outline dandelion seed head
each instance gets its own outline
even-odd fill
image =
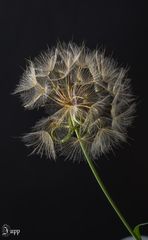
[[[79,46],[71,42],[67,44],[58,43],[56,47],[43,53],[32,62],[30,61],[28,66],[14,92],[20,95],[25,108],[30,109],[44,107],[49,116],[38,121],[34,127],[32,132],[24,136],[24,140],[27,146],[33,147],[33,152],[39,153],[42,157],[44,153],[47,157],[55,159],[57,153],[63,154],[66,158],[73,159],[73,161],[79,160],[82,155],[78,137],[77,138],[75,129],[79,133],[79,137],[86,147],[89,153],[93,158],[97,158],[102,154],[106,154],[121,143],[126,141],[128,128],[133,121],[135,109],[135,103],[133,95],[131,91],[130,80],[128,77],[126,68],[119,67],[116,61],[105,55],[105,51],[96,50],[92,51],[86,48],[84,44]]]

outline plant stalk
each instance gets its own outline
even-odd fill
[[[112,199],[102,180],[99,175],[93,162],[89,156],[89,154],[88,154],[84,144],[83,143],[79,135],[78,129],[76,128],[75,127],[75,132],[78,139],[83,153],[92,172],[101,189],[109,202],[114,210],[118,216],[120,220],[121,220],[125,227],[131,235],[136,240],[141,240],[134,232],[128,223],[125,219],[120,211],[113,200]],[[75,123],[73,119],[71,118],[72,125],[75,126]]]

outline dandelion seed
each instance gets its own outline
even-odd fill
[[[41,155],[42,158],[43,152],[48,158],[52,158],[55,159],[56,154],[55,153],[54,145],[53,141],[51,137],[47,131],[42,130],[42,131],[35,132],[26,134],[23,138],[24,142],[26,142],[26,146],[29,147],[33,147],[34,149],[32,153],[36,153]]]
[[[107,153],[114,147],[125,141],[127,137],[127,128],[132,122],[135,109],[134,97],[131,92],[130,85],[130,81],[127,75],[127,70],[122,67],[118,67],[117,63],[112,59],[105,56],[105,52],[96,50],[92,51],[86,48],[84,44],[78,47],[75,43],[63,44],[58,43],[56,47],[42,54],[36,58],[34,62],[30,62],[17,87],[13,93],[20,94],[25,108],[32,109],[36,107],[44,107],[49,115],[47,118],[43,119],[35,124],[34,131],[28,134],[24,137],[25,144],[34,148],[33,152],[39,153],[42,157],[43,154],[50,158],[55,158],[55,152],[59,152],[68,158],[75,160],[82,157],[82,151],[80,145],[84,143],[90,155],[94,158]]]
[[[31,89],[36,86],[37,82],[35,71],[35,70],[34,66],[32,62],[30,62],[29,65],[23,75],[21,81],[20,79],[20,83],[17,86],[16,91],[15,89],[14,94],[23,92]]]

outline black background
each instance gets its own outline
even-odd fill
[[[133,92],[138,96],[137,116],[133,126],[129,131],[129,136],[132,138],[127,145],[117,151],[115,156],[111,155],[97,160],[98,169],[113,198],[132,226],[138,223],[148,221],[148,173],[147,150],[147,89],[146,16],[146,1],[83,1],[38,1],[18,1],[1,1],[0,16],[1,31],[0,38],[1,53],[0,78],[0,151],[0,228],[5,222],[13,228],[22,230],[19,236],[14,239],[34,239],[38,236],[42,239],[85,239],[88,235],[88,239],[111,240],[118,240],[128,235],[128,233],[111,208],[100,190],[86,163],[80,163],[64,162],[64,158],[58,158],[56,163],[38,156],[27,157],[29,152],[18,137],[28,131],[43,114],[43,111],[25,111],[21,106],[19,99],[11,94],[19,80],[26,65],[25,57],[32,59],[48,46],[55,46],[58,40],[67,42],[71,40],[79,44],[84,41],[89,48],[93,49],[97,46],[102,46],[122,64],[130,66],[129,75],[132,80]],[[148,230],[145,226],[143,233],[148,235]]]

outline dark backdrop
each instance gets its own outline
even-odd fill
[[[29,1],[1,1],[0,16],[1,31],[0,38],[1,53],[0,84],[0,159],[0,228],[4,223],[9,224],[11,228],[22,230],[19,236],[14,239],[34,239],[38,236],[42,239],[85,239],[87,235],[90,239],[109,240],[118,240],[128,235],[126,230],[118,219],[116,215],[107,202],[99,188],[86,163],[74,164],[70,162],[64,162],[64,158],[58,158],[56,163],[35,156],[27,157],[29,152],[18,137],[29,130],[39,118],[43,115],[43,111],[24,111],[17,97],[11,95],[22,74],[26,64],[25,58],[33,58],[46,48],[54,46],[58,40],[67,42],[72,39],[77,43],[84,41],[89,48],[93,49],[97,46],[102,46],[121,63],[130,67],[129,76],[133,79],[132,83],[134,92],[138,97],[137,116],[133,127],[129,131],[130,140],[128,144],[116,152],[115,156],[111,155],[106,158],[98,159],[97,165],[103,179],[114,199],[129,222],[133,226],[140,222],[148,221],[148,175],[147,146],[147,73],[146,32],[146,1],[102,1],[59,1],[55,0]],[[145,226],[143,233],[148,234],[148,230]],[[60,233],[61,237],[57,238]]]

